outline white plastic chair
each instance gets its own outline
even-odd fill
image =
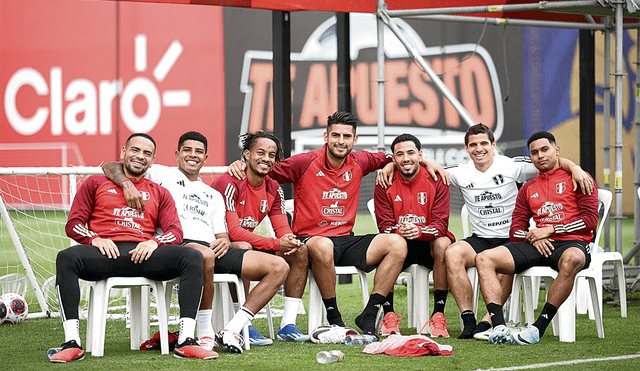
[[[423,326],[429,319],[429,279],[430,269],[421,265],[413,264],[403,271],[409,274],[405,277],[398,277],[396,284],[406,284],[407,288],[407,319],[408,327],[415,328],[419,331],[425,326]],[[377,222],[375,214],[375,207],[374,198],[367,201],[367,206],[377,230]]]
[[[222,274],[218,273],[214,275],[214,282],[216,287],[213,302],[213,309],[212,324],[216,332],[224,328],[229,321],[233,318],[235,312],[229,289],[229,283],[235,284],[237,291],[237,296],[239,303],[243,304],[246,299],[243,285],[241,280],[234,274]],[[250,349],[248,324],[243,328],[244,346],[246,350]],[[267,304],[267,312],[270,335],[273,340],[274,333],[269,304]]]
[[[576,282],[580,279],[586,279],[589,285],[590,300],[595,319],[598,336],[604,339],[604,331],[602,317],[602,266],[605,261],[614,261],[619,281],[621,301],[621,317],[627,317],[626,289],[622,258],[618,252],[604,253],[598,253],[596,248],[591,247],[592,259],[590,267],[579,272],[576,276],[573,289],[568,297],[558,310],[557,314],[552,321],[553,332],[561,342],[575,342],[575,324],[576,306],[575,302],[576,290]],[[532,324],[534,320],[534,300],[532,279],[544,278],[547,291],[559,273],[548,267],[532,267],[514,276],[514,288],[512,295],[510,314],[510,320],[516,322],[521,320],[520,297],[520,289],[523,288],[525,321]],[[603,216],[600,220],[596,234],[596,243],[598,243],[604,222],[609,212],[612,196],[611,191],[598,189],[599,206],[603,207]]]
[[[162,354],[168,354],[169,350],[168,335],[168,305],[165,297],[170,297],[171,293],[166,293],[166,284],[161,281],[157,281],[142,277],[112,277],[93,283],[90,287],[89,312],[87,322],[86,345],[86,351],[91,352],[94,357],[104,356],[104,343],[106,328],[106,319],[110,288],[129,288],[129,294],[131,313],[130,340],[130,346],[132,350],[137,350],[142,342],[146,341],[149,334],[149,317],[148,304],[143,305],[142,294],[142,286],[151,287],[156,298]]]

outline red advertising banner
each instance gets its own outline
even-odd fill
[[[0,112],[0,158],[0,166],[52,166],[95,165],[118,158],[120,148],[132,132],[149,133],[157,141],[156,163],[175,165],[175,152],[179,135],[190,130],[200,131],[210,139],[208,166],[225,164],[224,67],[222,22],[222,9],[218,7],[187,7],[178,5],[104,2],[27,0],[18,2],[0,1],[0,90],[3,96]]]

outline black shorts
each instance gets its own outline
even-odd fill
[[[554,249],[549,257],[540,254],[535,247],[527,242],[510,242],[504,245],[510,252],[514,260],[515,266],[515,273],[519,273],[533,266],[547,266],[558,271],[558,263],[564,251],[572,247],[578,248],[585,254],[585,264],[582,269],[588,268],[591,260],[590,249],[587,243],[577,240],[571,240],[569,241],[552,241]]]
[[[510,242],[510,238],[486,238],[477,236],[475,233],[463,240],[469,243],[476,253],[481,253],[482,251],[504,245]]]
[[[407,245],[408,251],[402,269],[403,271],[413,264],[418,264],[426,267],[433,271],[434,260],[431,254],[431,241],[407,240]]]
[[[355,266],[362,271],[369,272],[377,268],[378,264],[370,266],[366,266],[366,257],[367,251],[372,241],[378,234],[369,234],[360,236],[327,237],[334,243],[334,266]]]
[[[241,249],[230,247],[226,254],[223,257],[215,259],[215,264],[214,273],[231,273],[236,275],[241,276],[242,271],[243,257],[245,253],[250,250]],[[183,245],[190,243],[197,243],[204,246],[209,246],[210,244],[204,241],[195,240],[187,239],[183,239]]]

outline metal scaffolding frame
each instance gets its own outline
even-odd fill
[[[386,25],[403,44],[412,58],[424,69],[434,83],[436,87],[453,106],[467,125],[476,124],[461,104],[429,66],[414,46],[406,39],[393,21],[393,17],[438,21],[445,21],[471,23],[484,23],[503,26],[505,25],[596,30],[603,31],[605,35],[605,59],[604,68],[605,76],[609,76],[611,19],[614,11],[616,43],[615,48],[615,131],[615,144],[610,146],[609,132],[609,101],[606,97],[610,95],[609,79],[605,78],[605,126],[604,132],[605,144],[604,148],[605,160],[609,159],[611,146],[614,148],[615,164],[614,182],[615,190],[615,214],[612,218],[615,222],[615,251],[622,253],[622,137],[623,67],[623,29],[627,28],[638,29],[638,38],[640,42],[640,23],[624,24],[626,18],[638,18],[637,4],[632,1],[618,0],[548,1],[533,2],[528,4],[518,4],[401,10],[388,10],[384,0],[377,0],[378,36],[378,102],[385,102],[384,43],[384,25]],[[459,15],[504,12],[551,11],[585,15],[585,23],[531,20]],[[384,148],[385,104],[378,104],[378,148]],[[640,152],[635,150],[635,179],[634,196],[640,184]],[[640,146],[640,102],[636,98],[636,143]],[[635,225],[636,241],[640,238],[640,218],[636,218]],[[605,186],[609,187],[609,162],[605,164]],[[636,214],[640,213],[639,197],[634,197]],[[594,21],[592,15],[603,16],[603,23],[599,24]],[[640,90],[640,83],[636,76],[636,87]],[[640,245],[639,241],[634,249],[636,253]],[[640,61],[640,47],[637,55]],[[605,239],[608,247],[608,235]]]

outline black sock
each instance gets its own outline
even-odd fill
[[[344,323],[342,319],[340,311],[338,309],[337,305],[336,296],[328,299],[322,299],[326,309],[327,313],[327,318],[328,322],[332,325],[338,325],[344,327]]]
[[[486,307],[491,319],[494,328],[499,325],[505,325],[506,323],[504,319],[503,313],[502,308],[503,310],[503,306],[492,302],[488,304],[487,303]]]
[[[492,327],[490,323],[486,321],[482,321],[477,324],[475,329],[473,332],[474,336],[477,333],[483,332],[490,329]]]
[[[443,313],[445,308],[447,296],[448,294],[448,290],[435,290],[434,293],[434,309],[432,315],[432,317],[435,313],[439,312]]]
[[[553,305],[547,302],[546,302],[539,317],[537,319],[533,324],[533,326],[537,327],[539,331],[539,336],[542,337],[546,329],[557,312],[557,308]]]
[[[393,302],[393,298],[394,294],[392,290],[387,296],[385,301],[382,305],[383,311],[386,316],[387,313],[394,312]]]
[[[380,308],[386,299],[385,297],[376,293],[371,295],[367,304],[363,311],[355,320],[356,325],[361,329],[363,334],[371,334],[375,335],[375,318]]]
[[[474,331],[476,328],[476,323],[475,314],[470,310],[466,310],[461,313],[461,318],[463,322],[463,330],[462,334],[457,339],[469,339],[473,338]]]

